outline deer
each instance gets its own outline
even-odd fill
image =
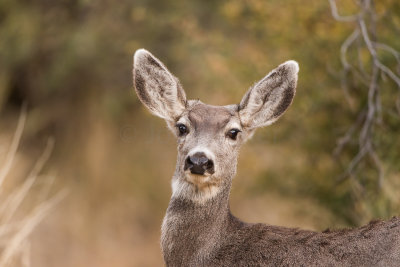
[[[321,232],[256,223],[245,223],[230,213],[229,198],[232,181],[236,173],[239,149],[244,143],[252,137],[256,129],[270,125],[279,119],[292,103],[296,90],[299,68],[298,62],[292,60],[285,62],[270,72],[247,91],[239,104],[220,106],[209,105],[197,100],[188,100],[180,82],[165,66],[162,62],[145,49],[139,49],[134,53],[133,76],[134,88],[139,99],[150,112],[166,121],[167,126],[176,137],[178,150],[176,167],[171,181],[172,195],[161,228],[161,249],[166,266],[400,266],[400,217],[394,217],[386,221],[376,220],[356,229],[328,230]]]

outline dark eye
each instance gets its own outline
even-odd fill
[[[238,133],[241,132],[239,129],[232,129],[228,131],[227,136],[233,140],[236,140],[237,136]]]
[[[187,127],[183,124],[177,124],[176,126],[178,129],[180,137],[181,136],[182,136],[188,133],[188,131]]]

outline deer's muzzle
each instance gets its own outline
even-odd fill
[[[214,165],[213,161],[208,158],[207,157],[203,152],[199,152],[187,157],[185,161],[184,169],[185,171],[189,169],[192,174],[203,175],[207,172],[210,174],[214,174]]]

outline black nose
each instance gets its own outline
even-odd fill
[[[214,173],[214,165],[212,160],[208,159],[206,155],[202,152],[198,152],[191,156],[188,156],[185,162],[184,170],[190,169],[190,170],[192,174],[196,174],[203,175],[206,171],[211,174]]]

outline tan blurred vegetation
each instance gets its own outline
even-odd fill
[[[345,167],[332,157],[337,140],[356,119],[357,109],[365,104],[366,100],[354,84],[351,92],[356,106],[349,106],[340,85],[340,47],[355,26],[350,23],[340,23],[333,19],[328,1],[273,1],[251,0],[212,1],[98,0],[56,0],[11,1],[0,0],[0,155],[3,155],[15,128],[21,104],[28,103],[28,117],[20,148],[21,160],[14,165],[16,175],[32,163],[40,154],[49,136],[56,139],[54,152],[44,172],[56,175],[55,188],[69,188],[69,195],[44,221],[32,236],[31,252],[32,266],[157,266],[162,264],[159,242],[161,222],[170,197],[170,179],[175,167],[176,143],[161,120],[150,115],[142,106],[132,90],[132,55],[136,49],[144,47],[160,58],[181,81],[190,99],[198,98],[207,103],[221,105],[239,102],[246,89],[276,66],[289,59],[296,59],[300,65],[298,91],[292,106],[279,122],[257,132],[255,136],[242,150],[231,197],[231,207],[234,213],[244,220],[321,230],[328,227],[355,226],[376,217],[387,218],[399,213],[400,175],[399,117],[390,113],[379,127],[377,139],[378,153],[385,168],[385,180],[381,190],[367,178],[378,174],[368,168],[368,161],[359,167],[358,183],[365,184],[361,196],[352,178],[337,182]],[[378,30],[379,39],[400,50],[400,4],[394,0],[376,2],[376,9],[381,19]],[[337,1],[340,13],[346,15],[355,13],[358,7],[355,1]],[[382,98],[388,100],[395,98],[399,89],[387,82]],[[357,153],[357,147],[351,144],[341,155],[341,162],[347,162]],[[396,58],[384,53],[382,61],[389,66],[396,65]]]

